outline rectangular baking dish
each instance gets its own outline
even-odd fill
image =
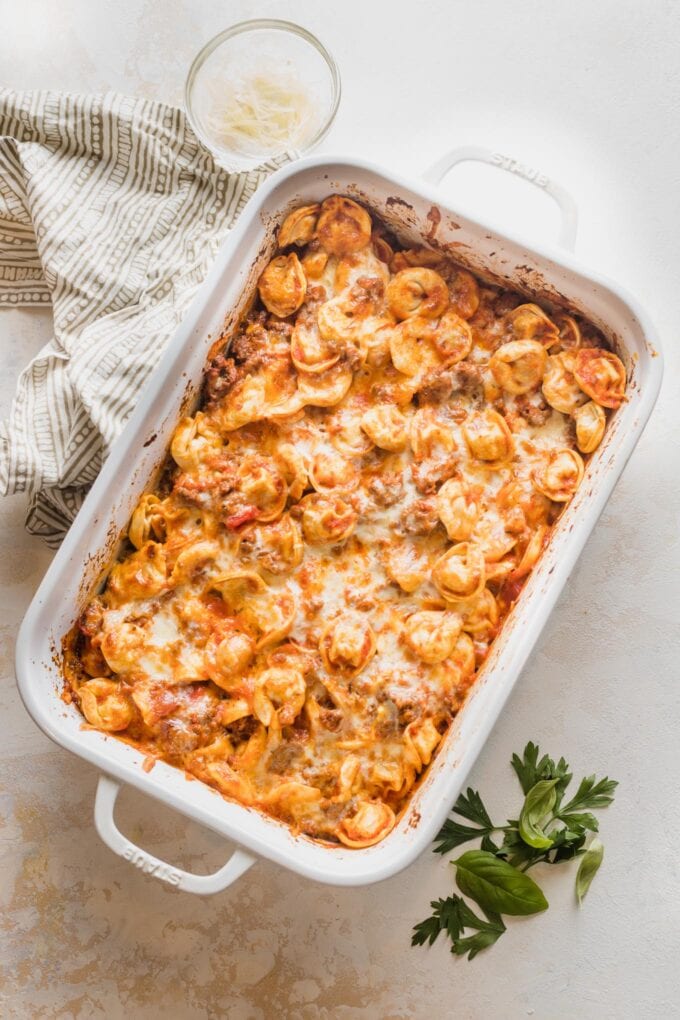
[[[452,805],[518,677],[653,408],[661,381],[662,363],[655,334],[645,314],[621,288],[583,266],[573,255],[499,233],[493,226],[473,221],[443,203],[434,185],[404,180],[385,170],[356,160],[319,156],[300,161],[276,173],[253,197],[224,243],[192,307],[168,347],[44,579],[24,619],[17,642],[16,671],[21,696],[30,715],[50,738],[102,770],[94,818],[100,835],[112,849],[143,870],[190,892],[210,893],[226,887],[262,856],[312,879],[338,885],[361,885],[385,879],[411,863],[430,843]],[[589,462],[585,478],[499,636],[471,694],[392,833],[380,843],[362,851],[328,846],[291,833],[287,826],[234,802],[161,761],[145,772],[142,753],[115,738],[85,727],[76,706],[63,703],[60,655],[62,636],[71,628],[112,557],[137,500],[158,471],[179,415],[195,406],[210,345],[238,319],[260,271],[272,253],[274,230],[290,207],[323,199],[333,191],[350,195],[374,210],[404,241],[434,244],[480,275],[515,288],[531,299],[567,307],[588,316],[603,332],[627,365],[629,399],[612,418],[604,442]],[[112,814],[120,784],[126,782],[238,844],[227,864],[213,875],[194,875],[168,865],[132,844],[116,827]],[[564,193],[547,178],[497,154],[471,148],[446,155],[429,173],[436,180],[461,159],[481,159],[526,177],[553,196],[562,207],[564,240],[574,232],[573,208]]]

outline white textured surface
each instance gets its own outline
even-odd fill
[[[322,888],[260,863],[231,891],[208,901],[191,898],[146,879],[103,847],[91,826],[95,771],[50,744],[28,720],[14,687],[11,659],[17,625],[49,560],[49,553],[23,533],[21,497],[1,503],[0,601],[3,652],[0,701],[6,732],[0,746],[0,1015],[9,1017],[251,1018],[513,1018],[665,1018],[677,1012],[680,914],[679,818],[676,790],[680,697],[677,675],[679,531],[680,365],[677,336],[680,215],[679,73],[680,7],[672,1],[443,2],[266,2],[61,0],[0,0],[0,67],[7,86],[92,90],[110,87],[180,102],[184,71],[197,48],[215,31],[246,16],[290,17],[319,33],[341,63],[344,99],[326,150],[348,151],[415,175],[451,145],[477,143],[505,151],[553,175],[575,195],[581,212],[578,254],[629,287],[650,312],[666,345],[666,379],[658,408],[472,778],[497,814],[516,805],[516,787],[506,762],[529,738],[570,759],[575,770],[605,771],[622,781],[616,804],[602,815],[606,859],[581,913],[573,905],[570,873],[542,875],[552,909],[540,918],[519,921],[492,951],[470,964],[450,958],[443,944],[428,951],[409,948],[410,927],[449,886],[448,867],[429,853],[399,877],[371,889],[350,891]],[[460,168],[445,186],[452,201],[511,225],[526,216],[537,239],[555,234],[556,218],[541,196],[491,170]],[[185,866],[214,869],[225,857],[218,839],[129,793],[120,810],[121,825],[147,848]],[[16,374],[50,332],[48,312],[5,312],[0,318],[0,414],[7,410]]]

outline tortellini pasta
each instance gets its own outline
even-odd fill
[[[364,668],[376,652],[376,637],[370,624],[358,614],[345,613],[325,627],[318,648],[328,671],[340,670],[358,673]]]
[[[448,602],[454,603],[471,599],[484,588],[486,577],[484,556],[482,550],[473,543],[461,542],[454,545],[435,562],[432,571],[432,580],[440,595]]]
[[[569,349],[548,358],[546,370],[543,380],[543,395],[552,408],[562,413],[572,415],[588,398],[577,382],[574,374],[577,354],[573,351]]]
[[[291,316],[300,308],[305,298],[308,281],[296,253],[280,256],[270,262],[260,277],[258,287],[261,300],[267,309],[274,315],[284,318]]]
[[[445,312],[449,303],[448,289],[445,280],[433,270],[419,267],[405,269],[397,273],[390,281],[387,288],[387,301],[389,309],[396,319],[401,321],[416,316],[426,320],[437,319]]]
[[[556,325],[540,307],[534,304],[529,303],[518,306],[508,313],[506,317],[512,336],[520,341],[529,339],[538,341],[545,347],[549,348],[558,340],[559,332]]]
[[[280,248],[285,248],[292,245],[303,246],[309,243],[315,235],[320,208],[319,203],[295,208],[286,218],[279,229],[278,242]]]
[[[514,395],[525,394],[538,387],[542,380],[545,369],[547,357],[545,349],[538,341],[528,339],[514,341],[504,344],[492,356],[490,363],[491,370],[498,385],[507,392]]]
[[[354,508],[338,495],[313,493],[306,496],[300,503],[302,511],[302,527],[305,540],[312,545],[342,542],[350,536],[356,527],[358,516]]]
[[[122,731],[128,728],[133,718],[133,707],[129,698],[122,693],[120,683],[104,678],[94,678],[83,684],[79,690],[79,698],[81,707],[86,719],[91,725],[104,730],[112,732]]]
[[[255,455],[246,459],[240,464],[236,475],[238,487],[246,500],[254,506],[256,519],[263,522],[273,521],[283,513],[288,497],[288,489],[284,478],[273,459]]]
[[[338,830],[338,837],[345,845],[356,849],[369,847],[384,839],[394,826],[396,819],[394,812],[387,804],[380,800],[374,801],[361,801],[355,813],[349,818],[343,819]]]
[[[297,833],[352,851],[370,847],[412,819],[405,813],[410,792],[437,752],[531,571],[538,565],[564,507],[582,483],[586,459],[602,444],[608,419],[625,400],[626,368],[592,326],[569,312],[550,311],[475,277],[468,269],[425,245],[406,249],[354,197],[336,195],[289,210],[278,231],[277,249],[257,282],[257,292],[231,336],[214,340],[199,409],[180,418],[158,484],[141,495],[103,589],[91,599],[69,638],[63,658],[73,700],[89,724],[176,765],[225,795],[283,821]]]
[[[255,680],[253,696],[253,710],[255,715],[265,727],[270,727],[274,725],[278,728],[292,724],[302,709],[305,701],[306,687],[302,672],[293,668],[278,668],[274,667],[264,671]]]
[[[449,657],[455,648],[462,626],[462,617],[455,612],[434,610],[421,610],[411,615],[407,620],[404,627],[404,639],[409,648],[423,661],[430,664],[443,661]]]
[[[566,502],[573,496],[581,482],[584,471],[584,465],[582,459],[576,451],[569,449],[553,450],[547,457],[543,466],[536,471],[534,478],[535,483],[540,492],[552,500],[558,502]]]
[[[309,480],[317,492],[325,493],[330,491],[349,492],[356,488],[360,481],[357,469],[351,460],[332,449],[322,449],[315,454],[309,469]]]
[[[573,371],[577,383],[588,397],[601,406],[613,409],[618,408],[625,398],[626,372],[622,362],[613,352],[601,349],[583,348],[577,352]]]
[[[507,461],[513,456],[514,446],[512,434],[505,420],[496,410],[487,409],[470,416],[463,424],[463,432],[471,455],[477,460],[486,464],[490,467],[495,467]]]
[[[399,409],[390,404],[375,406],[364,412],[360,420],[361,428],[376,446],[387,451],[397,452],[404,449],[408,441],[408,423],[406,418]]]
[[[128,536],[131,542],[137,549],[141,549],[150,539],[163,539],[165,535],[165,524],[163,504],[159,498],[153,494],[149,493],[143,496],[133,514],[128,529]]]
[[[469,486],[462,480],[457,478],[451,478],[442,485],[437,494],[437,510],[439,518],[446,529],[449,539],[454,542],[466,541],[471,536],[480,513],[480,508],[478,503],[474,498]]]
[[[580,451],[586,454],[592,453],[599,445],[604,435],[606,424],[606,416],[603,408],[593,401],[590,401],[578,408],[574,415],[575,421],[577,446]]]
[[[230,692],[238,682],[250,664],[255,654],[255,642],[252,636],[245,631],[232,627],[226,634],[216,634],[215,638],[208,646],[206,650],[206,671],[211,680],[220,687]]]
[[[316,235],[324,250],[334,256],[344,256],[359,251],[367,247],[370,241],[372,226],[370,216],[359,204],[348,198],[341,196],[333,196],[322,203],[316,230]]]
[[[422,586],[427,579],[430,567],[429,558],[424,549],[411,542],[401,542],[393,545],[385,555],[384,564],[386,575],[405,592],[412,593]]]

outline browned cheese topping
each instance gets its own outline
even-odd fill
[[[202,409],[178,422],[163,488],[143,495],[128,527],[128,549],[111,569],[102,595],[92,599],[67,643],[66,673],[69,686],[89,725],[116,735],[194,775],[232,799],[286,821],[296,831],[358,849],[376,843],[389,833],[469,691],[511,606],[549,539],[552,526],[584,477],[584,460],[601,442],[609,413],[625,400],[626,370],[593,327],[486,284],[430,248],[401,249],[353,199],[335,195],[291,212],[279,230],[279,250],[259,278],[259,304],[207,368]]]

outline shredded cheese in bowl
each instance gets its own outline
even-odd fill
[[[247,170],[269,158],[285,154],[298,155],[314,146],[325,134],[333,121],[340,97],[340,83],[337,68],[331,56],[317,40],[302,28],[282,21],[260,20],[241,24],[227,30],[207,44],[194,60],[187,80],[185,98],[188,117],[198,137],[225,169],[235,171]]]
[[[215,77],[208,85],[206,93],[204,122],[211,135],[221,146],[241,154],[262,157],[279,151],[303,148],[318,129],[320,114],[306,88],[293,72],[272,70],[255,72],[232,80]]]

